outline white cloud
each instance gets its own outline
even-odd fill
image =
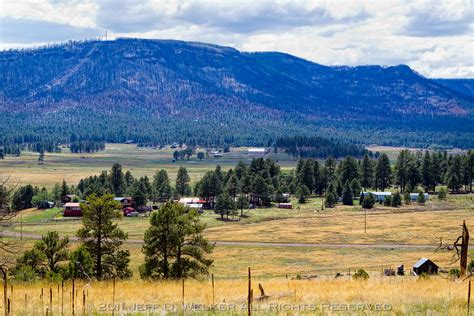
[[[2,32],[2,48],[64,40],[71,36],[93,37],[107,29],[110,37],[126,36],[148,38],[166,38],[207,42],[229,46],[248,51],[281,51],[296,55],[322,64],[335,65],[381,64],[385,65],[406,64],[428,77],[474,77],[474,48],[473,9],[471,0],[449,1],[421,1],[411,2],[407,0],[380,1],[330,0],[310,1],[264,0],[260,1],[242,0],[214,1],[174,0],[170,1],[158,0],[96,0],[15,2],[2,2],[0,13]],[[11,30],[13,20],[18,31],[33,26],[34,32],[27,33]]]

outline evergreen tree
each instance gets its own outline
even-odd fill
[[[361,173],[360,171],[361,177],[361,186],[366,190],[372,186],[374,179],[374,165],[373,161],[369,158],[368,154],[365,154],[361,164]]]
[[[355,158],[350,156],[346,156],[348,157],[345,157],[341,164],[341,170],[340,172],[341,176],[340,180],[344,185],[349,180],[349,184],[353,179],[358,179],[359,177],[359,167]]]
[[[335,206],[337,202],[336,198],[334,194],[334,192],[330,191],[329,190],[326,194],[325,199],[325,207],[327,208],[331,208],[335,207]]]
[[[232,174],[229,178],[226,184],[225,189],[228,194],[234,199],[239,192],[239,188],[240,186],[239,181],[235,174]]]
[[[367,209],[372,209],[375,204],[375,199],[373,195],[369,193],[368,195],[364,197],[362,204],[362,208]]]
[[[135,180],[133,176],[129,170],[127,170],[124,176],[124,182],[126,189],[130,189],[135,181]]]
[[[389,160],[388,156],[384,153],[379,156],[379,157],[376,164],[375,173],[376,181],[375,179],[376,184],[376,188],[381,190],[382,191],[386,190],[384,189],[388,187],[389,187],[391,182],[391,169]]]
[[[60,193],[60,197],[61,199],[65,196],[71,193],[67,184],[65,180],[63,179],[61,186]]]
[[[226,192],[224,190],[224,192],[220,194],[217,198],[217,200],[214,209],[216,214],[220,214],[222,219],[224,219],[223,218],[225,214],[228,220],[229,215],[235,215],[236,205],[234,201],[230,195]]]
[[[69,253],[68,249],[69,241],[68,237],[60,238],[58,233],[54,231],[49,231],[40,241],[35,244],[35,248],[39,251],[44,254],[46,261],[45,265],[49,271],[55,273],[60,273],[58,264],[59,263],[68,259]]]
[[[81,245],[71,252],[68,267],[68,277],[72,279],[83,279],[88,280],[92,278],[94,265],[92,257],[87,249],[84,245]]]
[[[358,196],[362,190],[358,180],[357,179],[353,179],[350,184],[351,190],[354,196]]]
[[[166,170],[161,169],[163,170],[158,171],[155,173],[152,185],[152,189],[153,195],[155,200],[166,201],[172,197],[172,190]]]
[[[38,162],[38,164],[42,164],[40,165],[44,164],[45,156],[45,154],[43,150],[42,149],[39,153]]]
[[[113,200],[113,195],[108,194],[100,197],[92,195],[87,198],[87,203],[80,204],[83,214],[82,222],[84,226],[77,231],[77,235],[82,243],[88,250],[94,262],[93,274],[98,280],[109,279],[115,276],[119,278],[126,278],[131,277],[132,273],[128,266],[130,253],[120,249],[123,242],[129,236],[119,228],[117,223],[114,223],[114,219],[121,216],[121,204]]]
[[[391,206],[392,202],[392,197],[390,196],[386,196],[384,200],[384,206]]]
[[[300,185],[297,190],[298,201],[301,205],[302,204],[306,203],[306,201],[308,197],[310,194],[310,192],[307,186],[303,184],[304,185]]]
[[[27,186],[20,187],[14,194],[12,200],[12,206],[13,210],[18,211],[25,209],[31,208],[33,207],[32,203],[32,199],[35,194],[34,188],[30,185],[25,185]]]
[[[252,183],[252,190],[251,192],[253,197],[257,199],[259,205],[267,205],[270,201],[269,202],[269,197],[270,191],[266,182],[263,178],[263,177],[258,174],[257,174],[254,179]]]
[[[423,205],[424,205],[426,200],[423,192],[421,191],[418,192],[417,202],[418,204]]]
[[[189,184],[190,180],[188,173],[186,168],[181,166],[178,171],[176,181],[176,190],[180,197],[181,196],[187,196],[191,195],[191,188]]]
[[[314,164],[312,159],[307,159],[309,160],[304,160],[301,164],[300,169],[297,173],[298,182],[300,185],[304,185],[311,192],[312,192],[314,188]]]
[[[449,160],[448,169],[446,173],[445,180],[445,181],[449,189],[453,192],[459,192],[462,184],[462,160],[460,156],[454,156]]]
[[[115,163],[112,167],[110,177],[110,186],[112,194],[116,196],[122,196],[125,190],[125,182],[121,164]]]
[[[432,168],[432,164],[433,160],[429,152],[430,151],[426,151],[424,155],[422,163],[421,172],[422,184],[426,191],[432,190],[434,191],[436,184],[436,179],[434,172]]]
[[[398,191],[393,195],[393,196],[391,200],[391,205],[392,207],[396,207],[401,206],[402,202],[401,204],[401,197]]]
[[[342,203],[345,205],[353,205],[353,193],[348,179],[347,179],[344,186],[342,193]],[[355,178],[352,180],[356,180]]]
[[[198,152],[197,154],[197,158],[200,160],[204,159],[205,155],[203,152]]]
[[[206,226],[200,222],[198,214],[194,211],[186,212],[182,205],[168,202],[161,207],[157,212],[153,212],[150,219],[150,227],[145,231],[144,244],[142,250],[145,255],[145,262],[140,268],[140,275],[142,279],[154,279],[187,278],[191,277],[195,278],[201,275],[206,275],[213,261],[208,257],[212,252],[214,246],[205,239],[202,234]]]

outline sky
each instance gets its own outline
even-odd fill
[[[234,47],[242,51],[282,51],[325,65],[363,65],[370,64],[391,65],[406,64],[424,76],[436,78],[474,78],[474,0],[428,1],[391,0],[353,1],[348,0],[318,1],[242,0],[238,1],[148,0],[36,0],[0,0],[0,26],[1,38],[0,49],[31,47],[71,40],[105,38],[105,31],[109,40],[119,37],[131,37],[157,39],[174,39],[205,42]]]

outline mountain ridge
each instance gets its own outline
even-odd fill
[[[119,141],[123,138],[132,137],[159,143],[176,139],[193,139],[200,142],[208,138],[210,143],[230,142],[239,145],[264,143],[283,134],[279,127],[294,135],[305,134],[337,137],[360,143],[371,142],[383,135],[393,134],[383,144],[418,144],[427,135],[436,134],[435,128],[454,137],[452,141],[432,136],[423,146],[434,144],[452,146],[463,143],[474,131],[468,124],[472,122],[474,97],[422,76],[406,65],[386,66],[373,65],[355,66],[326,66],[284,53],[276,52],[240,52],[234,48],[205,43],[168,40],[119,39],[112,41],[96,41],[74,42],[36,49],[1,51],[0,59],[2,90],[0,94],[0,115],[13,121],[11,126],[2,132],[18,134],[23,120],[31,121],[32,130],[46,130],[56,120],[69,121],[69,116],[80,117],[84,130],[72,126],[57,127],[65,136],[72,133],[106,141]],[[177,126],[145,127],[142,133],[134,125],[145,125],[144,118],[156,120],[160,125],[169,124]],[[114,124],[121,124],[121,128],[107,126],[97,120],[107,118]],[[362,133],[368,129],[377,135],[368,139]],[[204,130],[203,124],[212,124],[213,131]],[[94,125],[101,125],[107,131],[95,131]],[[408,141],[401,141],[404,132]],[[401,116],[406,122],[396,118]]]

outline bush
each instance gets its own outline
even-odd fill
[[[392,202],[392,200],[391,196],[386,196],[384,200],[384,206],[391,206]]]
[[[401,201],[401,197],[399,193],[397,191],[393,196],[391,200],[391,205],[392,207],[396,207],[401,206],[402,202]]]
[[[373,207],[375,203],[375,199],[373,195],[369,193],[366,197],[364,197],[362,204],[362,208],[369,209],[373,208]]]
[[[425,280],[426,280],[430,279],[430,275],[425,272],[424,272],[418,276],[418,279]]]
[[[424,205],[426,200],[423,192],[421,191],[419,191],[417,199],[417,203],[420,205]]]
[[[448,274],[450,276],[454,278],[459,278],[460,276],[460,270],[456,268],[454,268],[450,270]]]
[[[307,198],[310,194],[310,192],[307,186],[306,185],[302,185],[298,187],[297,192],[298,198],[298,202],[301,204],[306,203]]]
[[[26,265],[23,265],[16,267],[14,271],[14,278],[16,281],[23,282],[32,282],[37,281],[38,277],[35,271],[32,266]]]
[[[467,268],[468,272],[472,272],[470,273],[474,272],[473,269],[474,271],[474,258],[473,261],[472,259],[470,263],[469,263]]]
[[[369,279],[369,274],[363,269],[358,269],[353,276],[353,279],[356,280],[365,280]]]
[[[326,195],[325,202],[325,207],[329,208],[333,208],[336,204],[336,199],[333,193],[334,192],[329,191]]]
[[[411,204],[411,200],[410,193],[409,191],[405,191],[403,194],[404,201],[406,205]]]
[[[445,188],[443,187],[442,186],[439,190],[438,194],[438,198],[441,200],[445,200],[447,197],[447,192]]]

